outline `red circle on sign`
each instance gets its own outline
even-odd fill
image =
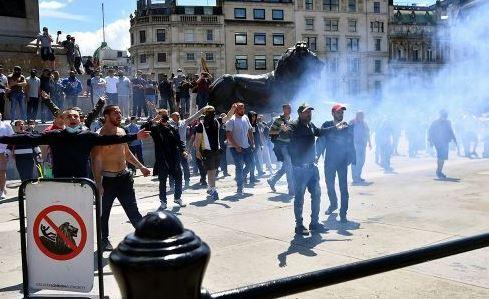
[[[86,243],[87,237],[87,232],[86,227],[82,219],[76,211],[66,206],[62,205],[53,205],[42,210],[36,218],[34,222],[33,229],[33,233],[35,242],[40,250],[47,256],[53,259],[58,260],[69,260],[77,256],[83,249]],[[42,220],[46,219],[49,213],[57,211],[64,212],[72,216],[78,223],[80,228],[81,238],[79,245],[73,244],[75,248],[69,253],[65,254],[57,254],[50,251],[43,243],[40,238],[39,233],[39,227]],[[58,228],[55,229],[59,230]]]

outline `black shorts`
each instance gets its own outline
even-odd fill
[[[55,60],[54,51],[49,47],[42,47],[41,50],[41,59],[44,61],[53,61]]]
[[[203,164],[206,170],[217,170],[220,165],[220,156],[221,154],[220,150],[204,150],[202,154],[202,158]]]

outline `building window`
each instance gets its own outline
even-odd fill
[[[374,13],[380,13],[380,2],[374,2]]]
[[[142,63],[142,64],[147,62],[147,58],[146,54],[141,54],[140,57],[140,63]]]
[[[139,42],[142,43],[146,43],[146,33],[143,29],[142,31],[139,31],[139,38],[140,36]]]
[[[273,58],[273,66],[275,70],[277,66],[280,59],[281,59],[281,55],[274,55]]]
[[[236,70],[247,70],[248,68],[248,63],[247,56],[245,55],[237,55],[235,61]]]
[[[348,71],[349,73],[353,73],[355,74],[360,72],[360,59],[358,58],[349,58],[348,61]]]
[[[117,56],[118,58],[123,57],[123,52],[121,51],[117,51]]]
[[[206,31],[206,40],[208,41],[212,41],[214,40],[213,35],[213,30],[209,29],[207,30]]]
[[[195,53],[186,53],[186,60],[189,61],[195,61]]]
[[[359,50],[359,38],[347,38],[347,47],[348,51],[353,52],[358,52]]]
[[[376,73],[380,73],[382,72],[381,65],[381,60],[375,60],[374,65],[374,72]]]
[[[208,53],[205,53],[205,57],[206,61],[214,61],[214,53],[210,52],[206,52]]]
[[[360,90],[360,84],[358,79],[352,79],[348,81],[348,91],[349,95],[353,96],[358,94]]]
[[[247,43],[247,34],[245,33],[235,33],[235,44],[238,45],[246,45]]]
[[[273,34],[273,45],[276,46],[283,46],[285,42],[284,41],[284,34]]]
[[[305,21],[305,29],[308,30],[314,30],[314,19],[312,18],[306,18]]]
[[[166,33],[165,29],[157,29],[156,36],[157,43],[158,42],[165,42],[166,38]]]
[[[326,19],[324,20],[325,24],[325,31],[338,31],[338,26],[339,20],[337,19]]]
[[[327,58],[327,63],[328,71],[331,73],[337,73],[339,69],[339,61],[337,57],[332,57],[328,59]]]
[[[305,9],[308,10],[313,10],[313,0],[304,0],[305,5]]]
[[[134,34],[132,33],[130,33],[130,41],[131,45],[134,45]]]
[[[381,93],[382,93],[382,82],[380,81],[374,81],[374,93],[376,97],[380,97]]]
[[[375,51],[381,51],[381,41],[383,41],[379,38],[378,38],[376,39],[375,40]]]
[[[263,20],[265,19],[265,9],[254,9],[253,12],[254,19]]]
[[[349,21],[348,19],[348,24],[349,32],[356,32],[357,30],[357,21],[352,19],[350,19]]]
[[[185,42],[194,42],[195,40],[194,34],[193,30],[185,30],[184,37]]]
[[[326,11],[339,11],[339,0],[323,0],[323,10]]]
[[[417,49],[413,51],[413,61],[418,62],[419,60],[419,49],[418,51]]]
[[[315,37],[305,37],[305,42],[306,40],[309,49],[313,51],[316,51],[317,49],[317,38]]]
[[[213,7],[204,7],[204,15],[213,15]]]
[[[384,32],[384,23],[379,21],[374,21],[376,22],[371,22],[370,28],[371,26],[371,32],[380,32],[378,33]]]
[[[283,10],[275,9],[273,9],[272,12],[272,19],[275,20],[283,20],[284,18],[284,14]]]
[[[254,36],[254,44],[257,45],[266,45],[266,34],[264,33],[255,33]]]
[[[356,12],[357,8],[357,5],[356,0],[348,0],[348,11],[351,12]]]
[[[167,58],[166,53],[157,53],[157,62],[166,62],[167,60]]]
[[[246,19],[246,8],[235,8],[234,11],[234,15],[235,19]]]
[[[326,51],[331,52],[337,52],[338,50],[338,38],[336,37],[326,37]]]
[[[266,56],[262,55],[258,56],[255,56],[255,70],[266,70]]]
[[[185,15],[194,15],[195,13],[195,11],[194,7],[188,7],[188,6],[184,8]]]
[[[431,49],[432,48],[428,48],[426,52],[426,58],[428,62],[432,62],[433,60],[433,53]]]

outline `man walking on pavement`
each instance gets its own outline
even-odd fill
[[[324,166],[326,183],[330,205],[326,212],[327,216],[337,209],[338,204],[335,189],[335,178],[337,173],[339,182],[341,197],[340,222],[347,223],[347,214],[349,197],[348,190],[347,179],[348,165],[355,164],[355,149],[353,141],[353,136],[352,127],[343,121],[343,115],[346,107],[341,104],[335,104],[332,108],[333,121],[327,121],[322,125],[322,129],[334,128],[326,131],[324,135],[318,140],[318,152],[317,150],[318,159],[324,153]]]
[[[226,135],[230,149],[235,165],[235,169],[238,195],[243,194],[244,174],[243,164],[251,165],[252,154],[252,150],[254,147],[254,139],[252,131],[252,127],[248,118],[245,114],[245,107],[243,103],[236,103],[235,113],[226,124]]]
[[[159,196],[161,204],[159,209],[163,210],[167,208],[166,185],[168,176],[172,176],[175,181],[174,196],[174,202],[181,207],[186,207],[181,198],[182,192],[182,171],[180,165],[180,158],[187,158],[184,145],[180,138],[178,131],[168,123],[169,119],[168,110],[164,109],[160,109],[156,117],[145,124],[141,127],[150,131],[155,145],[155,154],[156,162],[155,166],[157,170],[159,182]]]
[[[439,179],[446,179],[446,176],[443,172],[444,161],[448,160],[449,144],[452,140],[457,144],[457,140],[456,139],[452,128],[451,123],[448,119],[448,114],[446,110],[441,110],[439,113],[439,118],[432,123],[429,129],[428,136],[428,140],[430,147],[434,146],[436,150],[437,154],[437,167],[436,174]]]
[[[91,154],[92,159],[91,161],[94,178],[102,197],[102,247],[104,251],[111,251],[113,248],[108,239],[109,233],[109,218],[111,209],[115,198],[117,198],[134,228],[142,218],[137,206],[134,188],[134,182],[132,173],[127,168],[127,162],[128,162],[140,169],[144,176],[150,175],[150,170],[145,167],[138,160],[130,151],[127,143],[95,147]],[[105,122],[99,133],[101,136],[112,135],[122,136],[126,135],[125,131],[120,127],[121,123],[122,115],[118,106],[110,105],[105,107],[103,114]]]
[[[294,181],[295,199],[294,197],[295,234],[308,235],[309,231],[303,224],[303,210],[304,198],[306,187],[311,196],[311,220],[309,230],[319,232],[324,229],[323,225],[319,222],[320,200],[321,192],[319,182],[320,177],[318,168],[316,162],[316,137],[320,137],[321,131],[311,121],[313,108],[303,103],[298,109],[299,118],[288,125],[281,130],[287,132],[290,137],[290,144],[289,148],[292,166],[295,174]]]
[[[364,119],[364,112],[360,111],[356,113],[356,117],[351,123],[353,130],[354,145],[356,154],[356,164],[351,165],[352,174],[352,178],[353,184],[360,184],[365,183],[365,180],[361,177],[362,171],[365,162],[366,152],[366,148],[368,144],[370,150],[372,149],[370,137],[370,130],[367,124]]]
[[[290,122],[291,106],[290,104],[285,104],[282,106],[283,114],[278,117],[273,121],[269,134],[274,145],[274,151],[276,154],[278,159],[282,161],[282,165],[280,169],[274,176],[267,180],[267,182],[272,190],[272,191],[276,192],[275,185],[285,173],[288,185],[289,196],[294,196],[294,179],[292,170],[291,157],[289,152],[290,138],[287,128]]]

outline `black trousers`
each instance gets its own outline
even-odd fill
[[[174,199],[181,199],[182,189],[182,170],[181,170],[179,158],[176,158],[172,164],[174,165],[169,164],[158,168],[159,190],[159,197],[161,203],[167,203],[166,190],[166,186],[167,180],[169,176],[174,180]]]
[[[103,188],[102,205],[102,238],[108,238],[109,232],[109,219],[111,208],[116,197],[118,199],[133,227],[143,218],[139,211],[136,202],[135,192],[133,187],[134,183],[132,175],[129,172],[125,174],[117,177],[103,177],[102,184]]]
[[[144,165],[144,162],[142,149],[142,145],[136,145],[134,146],[129,146],[130,151],[134,154],[140,163]],[[129,163],[128,162],[128,167],[133,170],[135,171],[136,169],[137,168],[133,165]]]
[[[39,102],[39,98],[30,97],[27,102],[27,119],[30,120],[36,120],[38,110]]]
[[[81,66],[81,61],[82,63],[81,57],[75,57],[74,63],[75,69],[78,74],[82,74],[82,72],[80,68]]]
[[[335,183],[336,173],[338,176],[339,186],[341,195],[341,199],[340,216],[344,217],[347,213],[349,200],[348,185],[347,181],[348,165],[347,161],[326,161],[324,167],[327,190],[328,195],[331,207],[336,208],[338,207],[338,201],[335,189]]]
[[[19,174],[21,181],[32,179],[38,177],[34,175],[33,167],[34,169],[34,161],[33,154],[21,154],[15,156],[15,161],[17,170]]]
[[[224,174],[228,174],[227,161],[226,152],[227,154],[227,147],[226,145],[222,146],[221,144],[222,151],[223,151],[221,155],[220,162],[220,166],[221,172],[222,170]]]
[[[5,114],[5,93],[1,92],[3,93],[0,93],[0,112],[2,115],[3,117]]]

